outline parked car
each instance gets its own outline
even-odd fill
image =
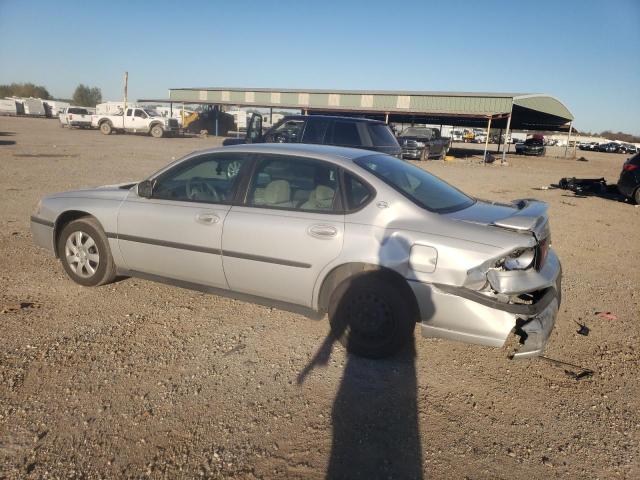
[[[402,158],[406,158],[418,160],[426,160],[430,158],[438,158],[443,159],[447,154],[450,144],[450,138],[440,137],[440,133],[437,128],[419,127],[408,127],[398,136],[398,142],[402,148]]]
[[[91,128],[92,124],[92,116],[86,108],[82,107],[67,107],[62,109],[61,113],[58,115],[61,127],[68,127]]]
[[[623,166],[617,185],[619,192],[626,197],[635,201],[636,204],[640,205],[640,153],[636,153],[636,155],[626,160]]]
[[[544,145],[544,139],[537,137],[529,138],[524,141],[524,142],[516,144],[515,148],[516,150],[516,154],[543,156],[546,154],[546,149]]]
[[[399,156],[401,151],[400,147],[389,126],[380,121],[363,118],[356,118],[336,116],[310,115],[292,115],[284,117],[263,134],[262,129],[263,119],[261,114],[255,113],[250,117],[245,138],[235,139],[225,139],[223,146],[250,143],[297,143],[335,145],[370,150]]]
[[[117,275],[139,277],[297,311],[317,318],[328,314],[332,332],[350,352],[369,357],[384,357],[398,351],[412,336],[416,322],[420,322],[423,335],[453,339],[501,348],[509,338],[517,341],[516,358],[540,355],[552,330],[560,302],[561,265],[551,246],[546,203],[530,200],[499,203],[476,200],[420,168],[391,156],[357,149],[299,144],[258,144],[216,148],[193,153],[173,163],[140,182],[48,195],[40,201],[30,221],[35,243],[58,256],[67,275],[79,285],[96,286],[113,281]]]
[[[638,149],[635,145],[622,143],[623,144],[619,144],[618,154],[619,153],[628,154],[633,153],[637,153]]]
[[[613,153],[618,153],[620,149],[620,144],[619,144],[615,142],[607,142],[609,143],[604,143],[599,145],[598,149],[600,152]]]
[[[103,134],[108,135],[114,132],[145,133],[157,138],[177,133],[179,130],[179,125],[177,119],[173,118],[164,118],[152,109],[138,108],[127,108],[126,112],[118,114],[98,115],[94,115],[92,119],[92,126],[99,129]]]

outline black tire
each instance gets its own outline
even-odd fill
[[[157,124],[156,124],[151,127],[150,131],[150,135],[155,138],[162,138],[164,135],[164,131],[161,125]]]
[[[63,227],[58,239],[57,246],[58,255],[67,274],[74,282],[84,286],[96,286],[111,283],[116,277],[116,267],[109,247],[107,238],[97,220],[92,217],[83,217],[68,223]],[[83,268],[78,262],[74,268],[69,258],[74,256],[72,251],[67,250],[67,242],[77,245],[74,241],[79,231],[88,246],[88,239],[93,240],[93,245],[86,247],[84,262],[90,266]],[[98,257],[98,261],[91,262],[90,255]],[[95,271],[90,274],[89,267]],[[67,256],[67,252],[73,254]]]
[[[421,153],[420,158],[421,162],[429,159],[430,151],[428,146],[426,146],[422,149]]]
[[[347,280],[340,284],[332,294],[329,306],[329,317],[332,334],[350,353],[369,358],[383,358],[393,355],[403,348],[412,337],[417,319],[417,312],[414,306],[415,300],[409,297],[399,285],[378,274],[363,274]]]
[[[100,124],[100,131],[105,135],[109,135],[112,133],[113,129],[111,123],[108,121],[106,121]]]
[[[633,197],[634,202],[635,200],[636,205],[640,205],[640,187],[637,187],[635,191]]]
[[[441,152],[440,160],[445,160],[445,158],[448,152],[448,148],[447,147],[443,147],[442,154]]]

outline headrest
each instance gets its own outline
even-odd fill
[[[273,205],[278,204],[285,203],[290,201],[290,186],[288,181],[284,180],[276,180],[271,182],[267,185],[265,189],[264,196],[265,203]]]

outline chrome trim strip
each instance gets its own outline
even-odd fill
[[[30,218],[31,222],[32,222],[50,227],[52,227],[54,226],[54,222],[49,221],[35,216],[31,216]]]
[[[219,249],[186,244],[155,239],[126,235],[118,235],[114,233],[108,232],[106,234],[107,238],[114,238],[121,240],[148,244],[153,245],[185,250],[224,256],[228,257],[274,264],[299,268],[311,268],[311,264],[263,256],[231,251],[223,251]]]

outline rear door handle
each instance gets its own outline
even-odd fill
[[[337,236],[338,230],[337,228],[331,225],[318,224],[310,226],[307,230],[307,233],[311,236],[318,238],[325,239],[329,239]]]
[[[213,213],[208,212],[204,212],[202,213],[196,214],[195,218],[197,222],[208,225],[215,224],[219,222],[220,221],[220,217]]]

